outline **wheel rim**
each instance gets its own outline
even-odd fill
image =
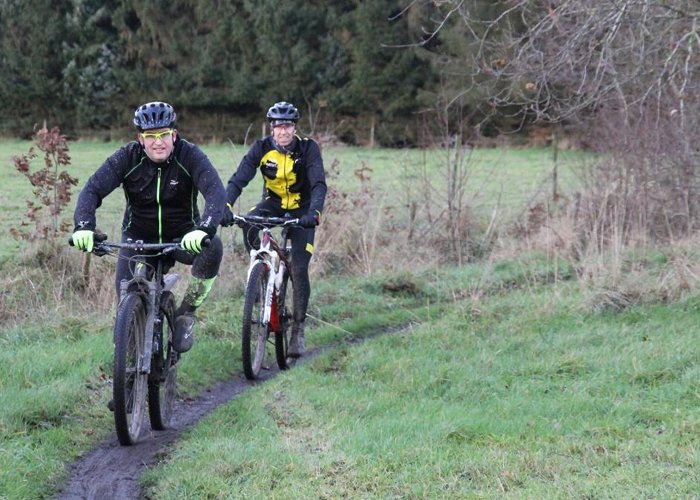
[[[169,428],[174,410],[177,387],[177,365],[178,355],[172,348],[174,302],[174,298],[171,292],[165,292],[161,300],[161,307],[160,314],[161,318],[160,329],[154,332],[154,339],[160,347],[153,354],[153,359],[151,367],[152,372],[148,380],[148,407],[151,423],[151,427],[155,430],[163,430]]]
[[[269,334],[269,326],[263,325],[265,292],[267,285],[268,273],[266,263],[259,261],[254,264],[249,273],[249,277],[246,287],[243,316],[242,337],[242,358],[245,377],[250,380],[255,379],[264,365],[267,354],[266,349],[266,344]]]
[[[264,305],[264,297],[265,291],[264,286],[264,280],[261,280],[258,292],[259,314],[257,322],[254,326],[255,328],[255,334],[251,336],[251,342],[255,342],[255,353],[253,365],[253,372],[257,375],[262,367],[265,357],[266,342],[268,337],[268,326],[263,325]]]
[[[165,426],[169,425],[173,412],[174,403],[176,396],[176,392],[177,366],[171,366],[168,372],[168,374],[161,390],[161,412],[163,423]]]
[[[265,352],[267,341],[267,328],[262,325],[263,324],[258,323],[257,334],[255,337],[256,341],[255,350],[255,360],[253,364],[253,369],[257,374],[262,367],[263,363],[265,360]]]
[[[144,351],[144,341],[145,315],[141,314],[135,314],[129,330],[126,365],[127,378],[125,388],[124,400],[126,403],[128,432],[132,441],[136,441],[139,436],[144,416],[147,382],[147,375],[139,373],[138,366]]]

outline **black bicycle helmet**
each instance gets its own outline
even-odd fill
[[[269,122],[291,122],[296,123],[299,119],[299,113],[297,108],[290,103],[283,101],[274,104],[270,107],[266,115]]]
[[[163,128],[171,128],[175,126],[176,118],[176,114],[172,106],[168,103],[155,101],[147,103],[140,106],[135,110],[133,122],[136,127],[141,131],[145,130]]]

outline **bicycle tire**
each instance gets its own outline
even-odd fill
[[[280,370],[285,370],[291,367],[287,357],[290,334],[289,330],[290,326],[290,314],[287,305],[287,294],[289,279],[289,274],[285,271],[277,298],[278,304],[277,310],[279,311],[281,328],[279,332],[275,332],[275,351],[277,363]]]
[[[246,287],[242,325],[242,361],[245,377],[250,380],[256,379],[263,365],[266,351],[266,346],[269,335],[269,325],[263,325],[262,320],[264,309],[264,298],[269,274],[265,262],[256,262],[251,269]]]
[[[146,318],[146,310],[143,297],[133,292],[126,295],[119,305],[114,329],[115,351],[114,355],[113,378],[114,419],[117,436],[121,445],[128,446],[136,443],[139,437],[144,418],[146,404],[147,374],[138,373],[138,361],[142,357],[144,349]]]
[[[166,430],[170,425],[177,392],[177,366],[178,354],[172,349],[172,342],[174,327],[175,299],[172,292],[167,291],[162,294],[159,314],[161,318],[161,330],[154,333],[154,345],[158,339],[158,349],[154,351],[151,366],[152,373],[148,380],[148,405],[150,422],[153,430]]]

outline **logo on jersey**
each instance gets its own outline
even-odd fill
[[[271,179],[275,179],[277,175],[278,165],[275,161],[271,160],[267,160],[265,164],[260,168],[264,176]]]

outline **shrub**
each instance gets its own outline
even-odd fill
[[[67,138],[55,127],[49,131],[45,125],[35,133],[35,143],[37,148],[44,153],[44,163],[43,167],[32,170],[32,163],[39,155],[32,146],[26,154],[13,157],[15,168],[28,179],[33,188],[34,199],[26,201],[27,208],[25,219],[20,222],[19,227],[11,228],[11,233],[16,239],[29,240],[40,239],[46,241],[55,239],[69,230],[70,222],[61,219],[61,214],[70,201],[72,196],[71,187],[78,184],[78,179],[72,176],[65,170],[59,171],[59,167],[70,165],[69,148]]]

